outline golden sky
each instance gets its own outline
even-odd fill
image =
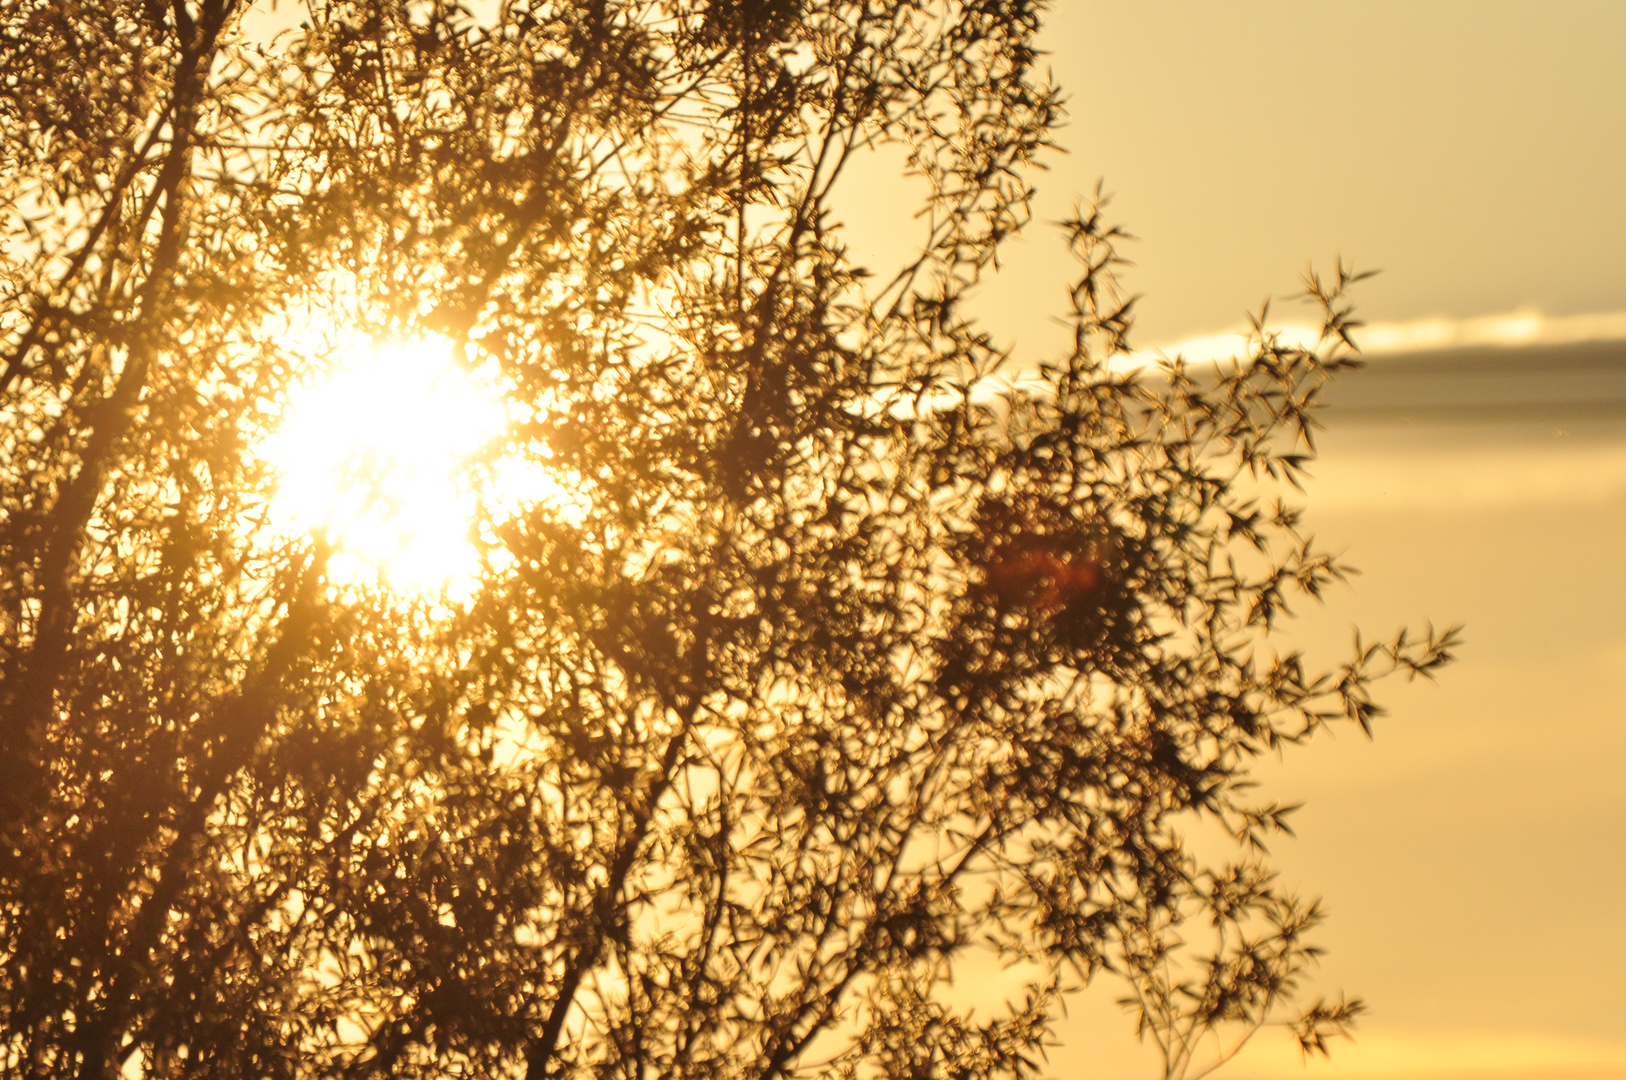
[[[1267,295],[1290,293],[1308,259],[1326,267],[1336,255],[1384,272],[1356,295],[1369,320],[1399,322],[1434,317],[1468,318],[1531,309],[1559,315],[1626,310],[1626,5],[1615,0],[1368,0],[1343,4],[1252,0],[1199,2],[1064,0],[1054,5],[1043,38],[1055,76],[1069,94],[1070,122],[1060,135],[1067,150],[1040,179],[1039,221],[1061,218],[1074,198],[1104,181],[1117,218],[1138,236],[1132,289],[1141,293],[1139,346],[1163,345],[1230,327]],[[1019,315],[1023,297],[1052,293],[1059,307],[1067,259],[1052,235],[1035,228],[1013,252],[1013,270],[990,293],[990,309],[1010,312],[1013,332],[1034,327]]]
[[[1070,93],[1069,153],[1039,177],[1038,220],[1054,220],[1103,179],[1116,219],[1136,235],[1127,289],[1144,294],[1135,346],[1215,355],[1265,296],[1286,297],[1309,260],[1326,269],[1337,256],[1384,272],[1354,292],[1378,358],[1355,399],[1392,398],[1388,417],[1332,414],[1309,504],[1316,534],[1366,572],[1301,623],[1303,644],[1336,658],[1356,623],[1379,635],[1407,624],[1467,622],[1466,645],[1438,683],[1393,687],[1373,742],[1348,732],[1264,771],[1275,792],[1309,801],[1296,821],[1300,838],[1274,852],[1288,879],[1328,902],[1322,989],[1363,994],[1371,1007],[1357,1042],[1306,1068],[1281,1035],[1268,1032],[1217,1077],[1626,1079],[1626,618],[1626,93],[1626,4],[1613,0],[1309,3],[1061,0],[1045,37],[1056,77]],[[1044,318],[1063,309],[1069,265],[1059,240],[1035,226],[980,300],[989,322],[1026,357],[1061,345],[1066,332]],[[1113,1079],[1156,1076],[1156,1058],[1138,1050],[1107,994],[1079,1002],[1052,1059],[1055,1075]],[[1401,367],[1446,346],[1485,346],[1495,371],[1434,372],[1425,388]],[[1595,341],[1591,374],[1554,373],[1575,356],[1549,345]],[[1447,407],[1404,414],[1423,391],[1436,403],[1500,402],[1477,416]],[[1310,312],[1277,300],[1280,321],[1303,320]]]

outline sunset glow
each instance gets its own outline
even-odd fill
[[[295,394],[268,454],[281,476],[273,506],[280,530],[323,534],[335,547],[329,575],[335,583],[377,582],[402,591],[433,591],[473,580],[481,561],[470,531],[481,495],[471,479],[482,457],[488,457],[509,424],[498,386],[457,364],[449,341],[429,340],[373,346],[361,342],[349,348],[332,376]]]

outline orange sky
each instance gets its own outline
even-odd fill
[[[1398,413],[1332,416],[1310,501],[1312,529],[1366,572],[1302,622],[1302,643],[1336,657],[1355,622],[1379,635],[1405,624],[1467,622],[1466,647],[1436,685],[1396,686],[1373,743],[1349,732],[1265,770],[1274,791],[1309,802],[1296,820],[1300,838],[1275,852],[1287,878],[1328,903],[1322,988],[1364,994],[1371,1007],[1357,1042],[1306,1068],[1280,1034],[1269,1033],[1216,1077],[1626,1079],[1626,650],[1626,342],[1558,405],[1527,406],[1563,379],[1545,342],[1626,340],[1626,7],[1619,2],[1190,3],[1060,0],[1046,38],[1057,79],[1071,92],[1068,149],[1040,179],[1039,220],[1056,219],[1103,178],[1117,219],[1138,236],[1127,286],[1143,295],[1138,348],[1166,347],[1235,330],[1264,297],[1291,293],[1307,260],[1329,268],[1335,255],[1385,272],[1354,295],[1385,355],[1354,397],[1390,398]],[[1045,317],[1063,310],[1069,265],[1059,240],[1036,226],[980,300],[989,322],[1029,360],[1065,338]],[[1053,1062],[1055,1075],[1115,1080],[1158,1075],[1106,994],[1078,1003]],[[1524,343],[1499,355],[1523,370],[1434,380],[1426,391],[1445,403],[1496,398],[1503,406],[1474,416],[1449,409],[1403,415],[1419,384],[1393,376],[1413,345],[1490,344]],[[1282,321],[1309,313],[1278,302]]]
[[[1343,989],[1364,995],[1371,1008],[1356,1041],[1306,1070],[1280,1033],[1262,1035],[1256,1052],[1217,1074],[1222,1077],[1515,1077],[1626,1076],[1626,1040],[1618,1006],[1626,993],[1626,787],[1620,779],[1626,762],[1626,628],[1620,617],[1626,569],[1617,556],[1626,538],[1626,440],[1619,412],[1613,420],[1384,423],[1332,422],[1309,500],[1315,532],[1365,573],[1302,619],[1298,640],[1320,656],[1338,656],[1356,622],[1376,634],[1431,618],[1468,624],[1461,660],[1434,684],[1396,685],[1384,698],[1395,707],[1370,742],[1349,731],[1260,771],[1272,793],[1308,803],[1295,820],[1299,839],[1275,848],[1286,879],[1325,898],[1332,915],[1320,938],[1328,948],[1317,993]],[[1117,1049],[1103,1055],[1124,1065],[1057,1074],[1108,1078],[1156,1075]],[[1110,1007],[1058,1056],[1058,1065],[1091,1041],[1105,1045]]]
[[[1039,221],[1061,218],[1074,198],[1104,179],[1116,215],[1135,235],[1133,289],[1142,293],[1140,346],[1154,346],[1225,329],[1266,296],[1292,291],[1307,260],[1327,266],[1336,255],[1384,272],[1357,294],[1367,318],[1384,321],[1480,316],[1533,307],[1553,315],[1626,310],[1626,6],[1615,0],[1431,0],[1425,3],[1371,0],[1348,4],[1229,0],[1225,3],[1063,0],[1053,5],[1044,38],[1056,78],[1069,93],[1070,123],[1060,136],[1067,149],[1040,178]],[[1015,270],[990,292],[990,313],[1007,312],[1013,334],[1035,330],[1021,314],[1027,297],[1052,292],[1059,308],[1068,259],[1054,237],[1036,228],[1013,253]]]

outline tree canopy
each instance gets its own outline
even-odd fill
[[[1354,362],[1346,270],[1306,283],[1326,325],[1316,348],[1283,345],[1260,319],[1247,356],[1219,373],[1117,371],[1133,309],[1117,284],[1119,234],[1091,201],[1064,228],[1078,258],[1070,351],[1041,363],[1012,360],[969,316],[965,299],[1027,216],[1034,167],[1062,115],[1033,46],[1043,5],[1027,0],[510,0],[478,14],[446,0],[309,0],[280,33],[237,0],[15,0],[0,20],[0,1074],[21,1077],[1015,1077],[1032,1075],[1067,987],[1114,974],[1174,1075],[1193,1073],[1263,1022],[1287,1018],[1310,1049],[1349,1022],[1354,1002],[1289,1013],[1320,911],[1276,883],[1262,851],[1287,811],[1251,788],[1251,762],[1341,720],[1369,726],[1374,679],[1444,663],[1451,634],[1401,635],[1321,672],[1280,641],[1289,607],[1345,575],[1308,537],[1291,494],[1310,457],[1319,387]],[[288,524],[278,439],[301,392],[334,376],[364,343],[434,343],[501,401],[501,417],[455,465],[471,563],[456,585],[406,587],[366,561],[341,514]],[[894,153],[923,193],[903,266],[858,266],[839,216],[857,158]],[[978,952],[1033,973],[1026,996],[974,1014],[935,992]],[[365,453],[347,465],[354,501],[382,515],[400,498]],[[1228,857],[1204,862],[1183,836],[1206,821],[1236,841]]]

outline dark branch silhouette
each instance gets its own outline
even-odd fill
[[[1066,355],[1018,367],[966,314],[966,297],[1027,218],[1034,163],[1062,114],[1034,47],[1042,5],[1021,0],[598,0],[580,5],[508,0],[491,23],[446,0],[311,0],[269,41],[237,0],[19,0],[0,20],[0,791],[0,1075],[11,1077],[568,1077],[1035,1076],[1066,990],[1111,975],[1173,1077],[1201,1075],[1265,1023],[1285,1023],[1309,1052],[1349,1026],[1359,1001],[1295,1005],[1321,910],[1279,886],[1263,858],[1289,811],[1252,790],[1250,762],[1344,720],[1370,729],[1375,679],[1428,672],[1446,661],[1455,633],[1401,634],[1321,673],[1281,639],[1290,610],[1348,573],[1310,541],[1293,502],[1326,380],[1354,364],[1346,268],[1306,282],[1326,329],[1316,349],[1283,346],[1260,317],[1246,357],[1218,372],[1114,373],[1133,321],[1099,196],[1063,226],[1078,258]],[[341,364],[323,338],[438,339],[500,383],[512,422],[458,468],[482,510],[469,529],[483,569],[466,592],[433,594],[342,577],[343,522],[301,536],[277,525],[275,435],[296,392]],[[848,251],[838,199],[893,197],[849,190],[855,153],[892,147],[928,195],[897,215],[912,245],[901,266],[859,266]],[[934,992],[978,953],[1037,972],[1023,997],[971,1014]],[[571,501],[499,497],[503,462],[545,470]],[[1205,865],[1181,834],[1204,820],[1237,838],[1232,861]]]

